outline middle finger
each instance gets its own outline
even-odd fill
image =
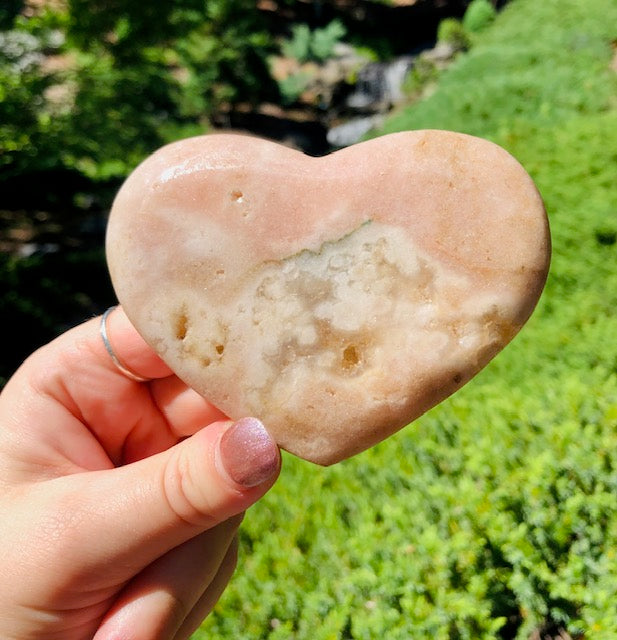
[[[93,640],[130,636],[132,630],[139,629],[143,637],[164,640],[172,639],[218,572],[240,524],[242,517],[236,516],[195,537],[172,550],[151,564],[126,586],[111,610],[107,615]]]

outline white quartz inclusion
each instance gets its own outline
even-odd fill
[[[367,222],[339,240],[324,242],[317,252],[306,250],[277,262],[263,263],[248,276],[235,301],[215,313],[210,305],[199,313],[194,302],[180,311],[186,316],[186,328],[177,333],[181,351],[212,371],[241,369],[249,404],[260,406],[281,397],[287,400],[295,378],[305,387],[313,372],[337,382],[378,374],[383,362],[404,362],[407,368],[424,372],[467,369],[484,356],[483,349],[496,349],[504,342],[510,321],[497,313],[498,296],[489,292],[475,299],[475,305],[465,304],[472,285],[467,277],[422,254],[402,229],[376,222]]]

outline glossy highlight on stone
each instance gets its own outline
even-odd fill
[[[404,426],[465,384],[513,337],[529,317],[543,289],[550,258],[550,237],[543,203],[531,179],[517,161],[501,148],[480,138],[444,131],[418,131],[387,135],[317,159],[262,139],[228,134],[203,136],[171,144],[152,155],[127,179],[114,202],[106,241],[110,272],[119,300],[133,324],[179,376],[233,419],[254,415],[262,421],[281,447],[318,464],[331,464],[364,450]]]

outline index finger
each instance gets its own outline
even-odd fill
[[[108,328],[107,337],[114,355],[121,363],[120,373],[126,375],[122,367],[138,377],[149,379],[151,396],[156,405],[165,418],[168,428],[178,438],[189,436],[213,421],[228,419],[225,415],[174,375],[172,371],[147,344],[132,325],[123,310],[119,307],[112,310],[107,317]],[[106,327],[104,315],[101,320],[101,328]]]
[[[44,440],[55,450],[60,448],[66,458],[84,460],[83,426],[91,432],[113,462],[119,464],[159,452],[223,415],[208,402],[187,388],[138,333],[119,307],[107,316],[107,335],[112,349],[124,366],[150,383],[139,383],[129,378],[117,368],[104,344],[100,330],[101,318],[95,318],[70,330],[39,350],[29,358],[8,383],[2,395],[2,410],[16,425],[15,433],[30,433],[30,440],[39,447]]]
[[[100,332],[103,339],[96,345],[103,348],[108,353],[102,353],[101,362],[107,363],[114,372],[127,376],[122,370],[122,366],[137,377],[147,381],[172,375],[172,371],[145,341],[129,320],[121,306],[117,306],[107,311],[101,318]],[[113,360],[114,355],[118,363]]]

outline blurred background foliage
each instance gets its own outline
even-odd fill
[[[51,168],[73,170],[96,180],[122,177],[155,147],[206,125],[209,117],[222,104],[242,100],[257,101],[271,96],[272,84],[265,59],[273,49],[273,41],[251,0],[185,0],[145,5],[127,0],[103,1],[70,0],[67,4],[45,5],[29,18],[19,14],[13,18],[13,29],[4,32],[7,44],[0,50],[6,99],[2,103],[1,156],[3,177]]]
[[[407,129],[446,128],[483,136],[504,146],[528,168],[546,202],[554,242],[551,272],[540,306],[519,337],[469,385],[411,426],[370,451],[325,470],[285,455],[282,481],[248,514],[241,531],[241,560],[233,583],[194,639],[221,638],[320,640],[435,638],[439,640],[611,640],[617,637],[617,214],[617,4],[612,0],[513,0],[505,5],[476,0],[458,4],[431,22],[426,40],[450,43],[457,54],[445,68],[420,52],[406,80],[407,97],[372,135]],[[234,105],[286,101],[270,65],[271,56],[284,54],[322,66],[338,42],[351,43],[377,62],[402,52],[398,39],[382,36],[376,23],[360,29],[358,13],[371,3],[353,2],[354,12],[333,13],[333,3],[279,2],[276,11],[261,11],[245,0],[182,0],[150,6],[131,2],[74,0],[33,7],[28,2],[5,2],[0,9],[0,212],[2,223],[0,314],[6,331],[2,375],[7,376],[29,349],[114,301],[101,252],[105,213],[122,178],[143,157],[165,141],[208,130]],[[410,36],[410,49],[422,41]]]
[[[394,31],[392,15],[381,32],[371,20],[376,15],[407,7],[366,0],[352,3],[254,0],[172,0],[162,3],[140,3],[128,0],[5,0],[0,7],[0,312],[7,335],[22,335],[22,339],[6,343],[0,368],[0,381],[8,376],[31,350],[53,337],[58,332],[111,304],[114,298],[107,277],[102,247],[105,217],[121,181],[147,155],[167,142],[230,125],[233,112],[249,114],[258,105],[293,105],[306,86],[303,74],[276,79],[271,70],[274,55],[295,63],[314,62],[313,69],[322,66],[345,36],[374,61],[417,44],[418,38],[433,39],[441,14],[465,12],[467,0],[420,1],[420,19]],[[308,112],[305,138],[310,143],[319,127]],[[288,120],[278,118],[283,139]]]
[[[162,3],[137,3],[130,0],[73,0],[65,2],[14,2],[2,5],[0,40],[0,235],[0,309],[6,334],[23,336],[5,346],[0,378],[8,376],[28,352],[71,324],[113,302],[102,250],[103,220],[121,180],[150,152],[169,141],[207,131],[213,111],[240,100],[250,103],[278,96],[278,90],[268,71],[266,57],[273,51],[274,41],[254,3],[249,0],[178,0]]]

